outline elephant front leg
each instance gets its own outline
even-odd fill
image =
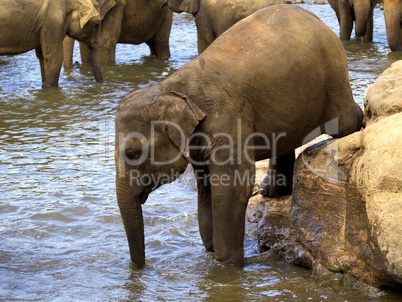
[[[210,177],[212,201],[213,240],[213,245],[216,259],[226,265],[240,267],[244,266],[244,243],[245,221],[245,216],[248,200],[251,196],[254,176],[255,174],[254,164],[245,165],[237,167],[228,165],[226,166],[217,166],[210,169]]]
[[[119,3],[111,9],[105,17],[103,21],[101,27],[101,63],[104,65],[111,65],[115,64],[115,60],[116,46],[119,41],[119,38],[121,34],[125,5],[123,3]]]
[[[60,52],[51,57],[46,58],[45,56],[44,59],[44,70],[45,74],[43,86],[45,87],[58,86],[58,82],[63,59],[62,49],[60,49]]]
[[[45,24],[43,29],[41,33],[40,39],[41,45],[40,50],[36,50],[36,54],[41,62],[43,86],[45,87],[54,86],[58,86],[58,82],[61,68],[63,61],[63,42],[65,35],[62,30],[57,31],[57,28],[61,28],[56,24],[51,23],[49,24]],[[54,27],[56,29],[53,31]]]
[[[353,24],[353,20],[352,13],[353,13],[347,2],[339,1],[339,6],[340,26],[340,38],[343,42],[344,41],[350,40],[351,32],[352,34]]]
[[[366,34],[363,37],[363,43],[371,43],[373,40],[373,10],[371,10],[371,12],[367,20]]]
[[[39,60],[40,64],[41,72],[42,83],[44,83],[45,79],[44,64],[44,60],[42,50],[40,48],[36,48],[38,49],[35,49],[36,55]]]
[[[259,193],[265,196],[274,197],[289,195],[292,193],[293,177],[293,171],[294,167],[295,155],[294,151],[290,153],[276,158],[271,158],[269,162],[269,166],[267,175],[264,179],[260,184],[258,189]]]
[[[211,188],[208,169],[205,167],[201,167],[193,166],[195,175],[197,180],[198,198],[198,213],[199,229],[202,240],[205,247],[207,251],[212,252],[214,251],[213,242],[213,226],[212,213],[211,192]]]
[[[164,15],[159,30],[154,37],[150,40],[145,43],[150,47],[151,55],[153,55],[159,59],[165,60],[171,57],[170,51],[169,40],[171,29],[173,18],[173,13],[166,7],[167,12]]]

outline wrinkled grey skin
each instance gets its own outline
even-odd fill
[[[283,4],[282,0],[207,0],[162,0],[176,13],[186,12],[194,15],[197,28],[198,40],[198,52],[200,53],[206,49],[215,39],[234,24],[237,22],[253,13],[259,9],[276,4]]]
[[[353,27],[353,22],[355,22],[355,35],[363,37],[363,42],[372,42],[373,38],[373,11],[378,0],[328,0],[331,6],[335,12],[340,26],[340,38],[342,41],[346,41],[350,39],[351,34]]]
[[[89,0],[23,0],[19,1],[11,0],[2,0],[0,3],[0,55],[11,55],[20,54],[35,49],[38,58],[40,62],[43,86],[57,86],[60,72],[63,60],[63,40],[66,34],[78,40],[86,43],[90,49],[90,58],[93,68],[96,81],[103,81],[100,60],[100,26],[101,18],[95,7],[96,3]]]
[[[139,44],[146,43],[150,48],[151,54],[160,59],[166,59],[170,57],[169,39],[173,17],[173,12],[166,7],[163,7],[163,0],[112,0],[116,4],[103,18],[101,32],[101,60],[103,65],[115,64],[115,53],[117,43]],[[64,54],[64,66],[68,68],[72,68],[72,50],[73,40],[67,40],[65,45],[69,45]],[[80,42],[81,55],[83,63],[89,63],[89,55],[88,48]],[[104,0],[99,0],[101,8]]]
[[[216,259],[229,266],[244,266],[243,246],[245,225],[245,213],[249,197],[252,193],[255,161],[277,156],[286,156],[303,143],[310,132],[318,127],[323,127],[329,121],[336,121],[337,131],[330,133],[335,137],[345,136],[360,129],[362,114],[361,109],[354,103],[350,86],[345,51],[338,37],[313,14],[297,6],[278,5],[263,9],[236,24],[218,38],[200,55],[160,83],[128,94],[122,101],[116,115],[116,193],[129,244],[131,261],[139,267],[145,266],[144,226],[142,214],[142,207],[151,191],[164,184],[173,180],[186,169],[188,162],[192,164],[197,178],[198,194],[198,212],[200,232],[205,248],[215,254]],[[270,139],[268,143],[262,137]]]
[[[402,0],[384,0],[384,15],[386,27],[387,37],[388,42],[389,46],[392,51],[402,51]]]

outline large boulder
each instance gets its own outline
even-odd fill
[[[372,270],[371,274],[373,283],[400,286],[402,282],[402,113],[398,113],[382,120],[365,129],[362,134],[361,147],[362,152],[354,160],[350,172],[350,179],[348,184],[357,195],[357,199],[361,202],[365,214],[360,216],[366,218],[367,236],[367,244],[370,248],[368,267]]]
[[[399,112],[402,112],[402,60],[392,63],[391,67],[384,71],[382,75],[371,85],[366,89],[364,97],[364,123],[368,126],[384,118]]]
[[[272,199],[260,196],[252,197],[250,205],[259,205],[254,212],[254,217],[261,217],[258,222],[257,235],[261,249],[272,250],[294,264],[298,264],[312,268],[318,275],[323,272],[331,272],[355,278],[363,283],[379,287],[383,286],[398,287],[402,285],[402,115],[402,60],[391,66],[366,92],[365,107],[365,115],[366,129],[343,138],[327,140],[308,148],[299,155],[295,164],[292,196],[279,199]]]

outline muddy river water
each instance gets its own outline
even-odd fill
[[[160,81],[196,56],[196,29],[192,19],[184,15],[175,15],[171,39],[172,58],[167,61],[158,61],[148,56],[149,52],[147,46],[118,45],[117,66],[104,68],[105,82],[101,84],[94,83],[91,70],[87,68],[76,68],[71,71],[62,70],[59,88],[41,89],[39,64],[34,52],[12,57],[0,56],[0,301],[399,301],[400,296],[390,295],[371,297],[361,295],[352,287],[337,280],[316,280],[308,269],[290,265],[276,257],[258,256],[256,239],[246,235],[245,252],[248,259],[245,269],[223,269],[210,254],[205,252],[198,231],[196,206],[197,191],[188,178],[160,188],[151,195],[144,207],[147,264],[144,270],[130,269],[128,247],[115,196],[114,171],[114,114],[121,98],[131,91]],[[402,54],[390,53],[387,44],[382,10],[376,9],[374,43],[364,46],[357,38],[345,44],[349,66],[351,84],[356,102],[362,106],[364,91],[391,63],[402,58]],[[338,34],[339,29],[335,15],[329,5],[305,5],[303,7],[314,12]]]

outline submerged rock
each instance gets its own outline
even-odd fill
[[[258,203],[261,218],[258,223],[257,236],[261,250],[271,250],[280,255],[291,263],[310,267],[318,276],[330,272],[350,278],[378,287],[384,286],[396,288],[402,286],[402,60],[391,66],[366,92],[365,107],[365,115],[366,129],[343,138],[328,140],[308,148],[298,156],[295,165],[292,196],[278,199],[256,196],[251,199],[251,205]]]

